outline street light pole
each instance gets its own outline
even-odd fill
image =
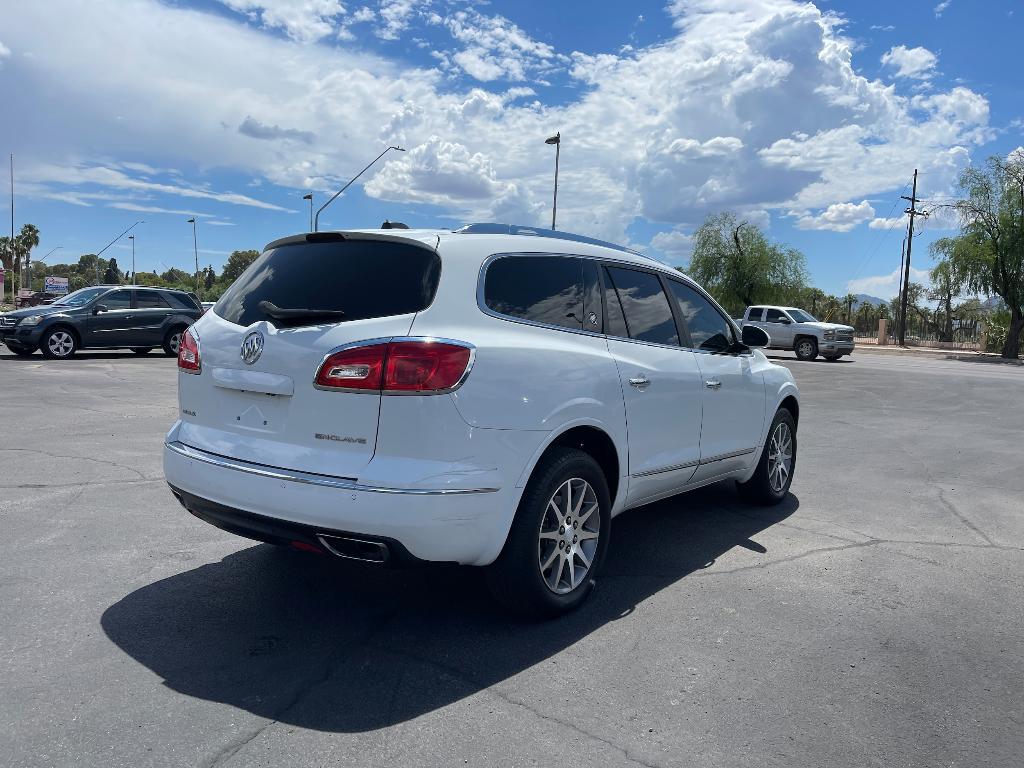
[[[132,267],[133,283],[136,270],[135,265],[135,236],[130,234],[128,238],[131,242],[132,248]]]
[[[309,201],[310,213],[310,230],[308,231],[313,231],[313,193],[309,193],[304,195],[302,199]]]
[[[555,165],[554,188],[553,208],[552,217],[552,230],[556,230],[557,197],[560,149],[560,132],[556,132],[554,136],[549,137],[545,141],[546,144],[556,146],[556,160]]]
[[[109,243],[95,255],[97,260],[95,265],[96,279],[96,284],[100,284],[99,271],[99,256],[126,234],[139,224],[147,223],[143,220],[141,220],[136,222],[118,235]]]
[[[397,146],[389,146],[372,161],[358,173],[321,207],[317,211],[314,220],[313,232],[318,231],[318,222],[320,213],[338,197],[362,175],[367,170],[383,157],[388,151],[393,150],[405,152],[405,149]]]
[[[191,223],[193,227],[194,243],[195,269],[196,293],[201,297],[199,275],[199,268],[197,244],[196,223],[195,217],[188,219],[188,223]]]

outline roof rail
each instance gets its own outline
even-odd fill
[[[501,234],[535,236],[590,244],[629,253],[640,256],[645,255],[637,251],[620,245],[578,234],[550,229],[498,223],[472,223],[455,230],[454,233],[471,234]]]

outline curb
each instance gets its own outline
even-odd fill
[[[994,353],[987,353],[929,348],[905,348],[886,346],[864,345],[856,348],[855,353],[921,357],[931,359],[954,360],[989,363],[994,364],[1023,366],[1024,360],[1006,360]]]

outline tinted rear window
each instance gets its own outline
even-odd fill
[[[582,260],[578,258],[551,256],[514,256],[496,259],[488,268],[485,279],[484,292],[485,305],[496,312],[534,322],[580,330],[583,326],[583,277]]]
[[[270,317],[259,308],[260,302],[267,301],[282,309],[301,309],[344,312],[344,318],[291,320],[286,325],[310,325],[407,314],[425,309],[433,300],[440,273],[440,258],[432,250],[408,244],[379,241],[350,240],[342,242],[290,244],[266,251],[244,272],[215,305],[214,312],[228,321],[245,326],[265,319],[279,328],[283,323]]]

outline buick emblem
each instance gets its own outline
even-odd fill
[[[264,345],[264,335],[259,331],[253,331],[245,336],[241,345],[240,352],[240,357],[246,364],[251,365],[255,363],[260,357],[262,353]]]

